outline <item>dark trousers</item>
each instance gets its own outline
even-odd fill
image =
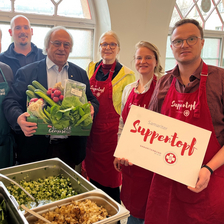
[[[120,197],[120,188],[118,187],[116,188],[106,187],[91,179],[90,178],[90,182],[98,188],[102,190],[117,202],[120,204],[121,204]]]
[[[16,163],[21,164],[39,161],[40,160],[48,159],[48,152],[49,138],[48,136],[36,135],[30,137],[26,137],[22,132],[20,133],[13,133],[15,138],[15,144],[14,151]]]
[[[72,168],[75,169],[75,165],[77,165],[81,163],[85,157],[86,139],[88,138],[85,136],[71,136],[65,139],[50,140],[49,149],[49,157],[52,158],[58,157],[60,159]]]

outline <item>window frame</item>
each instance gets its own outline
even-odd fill
[[[208,18],[214,10],[213,8],[213,11],[209,13],[209,15],[205,18],[203,18],[202,23],[203,21],[203,26],[204,38],[215,38],[220,39],[219,57],[219,65],[217,66],[224,67],[224,57],[223,59],[224,53],[224,30],[208,30],[205,29],[205,22],[206,22]],[[176,2],[173,10],[176,9],[177,13],[178,13],[180,18],[184,18],[188,15],[189,11],[186,15],[183,15]],[[222,7],[222,11],[220,12],[218,7],[218,4],[222,1],[220,0],[219,0],[216,2],[217,6],[214,8],[217,8],[219,12],[219,17],[222,12],[224,15],[224,7]],[[171,36],[172,27],[169,27],[168,37],[170,34]],[[192,3],[196,4],[199,1],[193,0],[192,1]],[[222,29],[223,29],[223,19],[221,19],[222,23]],[[165,58],[168,59],[173,59],[169,57],[167,57]],[[199,9],[199,14],[202,13]],[[192,5],[191,9],[193,7]],[[172,16],[171,19],[172,21]],[[198,13],[198,10],[197,11]],[[174,57],[173,58],[174,60]]]
[[[94,42],[95,38],[96,22],[93,4],[92,0],[87,0],[89,5],[90,15],[91,13],[91,19],[81,18],[75,18],[62,16],[54,15],[48,15],[29,13],[19,13],[14,11],[14,4],[15,0],[9,0],[7,1],[11,1],[11,5],[12,11],[7,12],[5,11],[1,11],[0,18],[0,23],[9,24],[10,26],[10,22],[13,17],[17,15],[22,15],[26,16],[29,20],[31,25],[31,27],[36,26],[46,26],[51,27],[58,26],[62,26],[68,29],[77,29],[90,30],[92,33],[92,52],[90,58],[90,61],[92,61],[94,56]],[[78,57],[70,56],[68,60],[81,59],[88,59],[89,57]],[[34,35],[36,35],[35,32]]]

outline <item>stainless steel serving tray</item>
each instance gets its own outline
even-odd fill
[[[51,210],[53,210],[60,206],[69,204],[73,201],[78,201],[82,200],[89,199],[95,202],[98,206],[102,206],[107,210],[110,217],[107,218],[103,220],[97,222],[95,222],[100,224],[109,223],[116,223],[120,220],[128,217],[129,215],[129,211],[121,205],[119,204],[109,196],[99,189],[97,189],[88,192],[58,201],[54,202],[32,209],[34,211],[40,214],[40,215]],[[27,212],[24,216],[26,217],[27,221],[31,224],[38,220],[37,219],[37,218],[32,215],[28,213]]]
[[[46,178],[50,176],[56,176],[60,174],[64,174],[64,177],[69,177],[71,181],[72,187],[80,194],[96,189],[97,188],[93,185],[73,169],[61,160],[57,158],[53,158],[55,159],[42,160],[37,162],[29,163],[23,165],[13,166],[8,168],[0,169],[0,173],[1,173],[10,178],[18,182],[25,179],[27,181],[33,180],[37,180],[39,178]],[[7,180],[0,177],[0,181],[2,181],[6,187],[11,184],[10,181]]]
[[[8,191],[2,182],[0,182],[0,203],[4,200],[6,204],[7,212],[7,220],[9,224],[28,224],[28,222],[22,213],[19,209],[19,206],[15,199],[12,195],[10,195]]]

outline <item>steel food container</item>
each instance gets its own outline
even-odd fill
[[[32,209],[34,211],[41,215],[42,214],[55,209],[60,206],[69,204],[73,201],[79,201],[87,199],[89,199],[94,202],[99,206],[100,206],[104,207],[107,211],[109,215],[109,217],[103,220],[97,222],[95,222],[100,224],[109,223],[116,223],[120,220],[128,217],[129,215],[129,211],[124,207],[118,203],[100,189],[96,189],[79,195],[73,196],[69,198],[63,199],[59,201],[54,202]],[[24,216],[26,217],[27,221],[31,224],[38,220],[37,219],[37,218],[32,215],[28,213],[27,212]]]
[[[19,183],[20,181],[25,179],[27,181],[33,180],[37,180],[39,178],[46,178],[50,176],[56,176],[62,173],[64,177],[68,177],[70,178],[73,189],[80,194],[96,189],[97,188],[93,185],[78,173],[65,163],[61,160],[57,158],[53,158],[55,159],[42,160],[37,162],[29,163],[22,165],[14,166],[2,169],[0,169],[0,173],[14,180]],[[6,187],[10,185],[10,181],[7,180],[1,177],[0,176],[0,181],[2,181]]]
[[[8,191],[2,182],[0,182],[0,203],[4,200],[6,204],[7,216],[7,220],[9,224],[28,224],[28,222],[20,210],[19,211],[19,206],[15,199],[12,195],[10,195]]]

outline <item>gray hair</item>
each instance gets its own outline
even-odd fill
[[[120,43],[119,39],[117,35],[114,31],[110,30],[111,31],[108,31],[102,34],[99,40],[99,45],[97,46],[101,46],[100,45],[102,38],[108,35],[109,36],[113,36],[116,40],[117,44],[120,50]]]
[[[20,18],[18,17],[22,17],[25,18],[28,22],[30,27],[30,22],[28,18],[25,16],[21,15],[17,15],[13,17],[10,22],[10,27],[12,30],[12,26],[14,23],[15,19]]]
[[[55,31],[60,30],[64,30],[69,34],[71,41],[71,47],[70,52],[72,52],[73,46],[73,38],[71,34],[65,27],[61,26],[57,26],[55,27],[54,27],[48,31],[44,39],[44,45],[43,54],[47,54],[47,48],[49,47],[50,37],[51,39],[51,34]]]

